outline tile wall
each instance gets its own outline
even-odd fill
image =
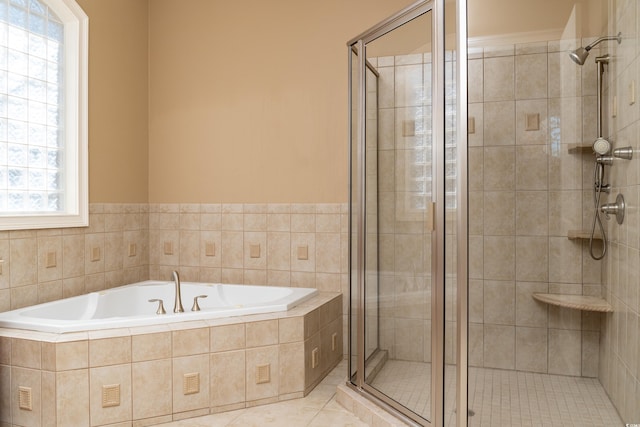
[[[606,316],[602,325],[603,336],[601,341],[599,378],[624,421],[629,424],[640,422],[640,287],[640,213],[637,208],[640,200],[640,160],[637,155],[640,145],[640,104],[631,100],[631,86],[640,82],[640,54],[637,28],[640,20],[640,8],[635,0],[610,2],[609,34],[623,33],[621,45],[610,43],[608,47],[613,58],[605,74],[605,80],[607,84],[605,95],[607,110],[604,121],[609,123],[609,135],[614,147],[633,146],[634,158],[630,161],[618,161],[610,168],[609,181],[613,188],[606,202],[614,201],[616,193],[622,193],[628,206],[625,220],[621,226],[614,221],[608,221],[609,252],[606,258],[604,280],[606,298],[613,306],[615,312]],[[615,103],[616,109],[610,108]]]
[[[90,227],[84,228],[0,232],[0,312],[149,279],[170,280],[172,270],[179,270],[182,280],[281,286],[310,287],[329,292],[340,292],[348,288],[347,204],[91,204],[90,209]]]
[[[347,284],[348,243],[347,238],[348,220],[346,204],[218,204],[211,205],[189,204],[151,204],[149,208],[149,266],[151,279],[169,279],[173,270],[178,270],[185,281],[198,281],[316,288],[322,291],[340,292]]]
[[[0,334],[0,426],[129,426],[140,427],[297,398],[307,395],[343,357],[342,340],[342,303],[340,293],[323,293],[285,312],[142,327],[66,334],[62,335],[4,329]]]
[[[149,279],[149,237],[148,204],[92,204],[90,208],[90,226],[85,228],[73,228],[0,232],[0,311],[5,311],[139,281]]]
[[[535,292],[601,296],[601,263],[590,259],[585,240],[568,240],[568,231],[589,228],[593,210],[590,190],[592,186],[593,157],[591,153],[569,153],[569,145],[595,140],[595,65],[592,61],[581,68],[571,61],[567,52],[576,47],[577,41],[507,45],[472,49],[468,62],[469,85],[469,251],[470,255],[469,310],[469,364],[476,366],[557,374],[594,377],[598,375],[598,355],[601,315],[551,306],[533,300],[531,294]]]

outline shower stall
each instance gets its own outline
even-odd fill
[[[348,42],[350,95],[350,238],[349,387],[412,425],[526,425],[547,424],[592,426],[640,423],[640,274],[636,271],[640,256],[640,168],[636,166],[640,120],[634,89],[640,73],[635,46],[624,34],[634,34],[640,10],[634,2],[552,1],[515,7],[510,0],[426,1],[415,3]],[[625,209],[624,222],[615,221],[620,210]]]

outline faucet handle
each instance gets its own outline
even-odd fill
[[[148,302],[158,302],[158,310],[157,308],[156,314],[166,314],[166,312],[163,305],[163,300],[161,299],[149,299]]]
[[[198,299],[201,298],[207,298],[207,295],[197,295],[199,296],[195,296],[194,299],[193,305],[191,309],[191,311],[199,311],[201,310],[199,305],[198,303]]]

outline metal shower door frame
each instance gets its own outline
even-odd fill
[[[445,171],[445,43],[444,18],[445,0],[421,0],[348,42],[349,50],[349,70],[352,77],[352,52],[356,52],[358,59],[358,102],[356,175],[361,186],[365,187],[366,85],[366,44],[427,12],[432,12],[432,45],[433,49],[432,88],[432,138],[435,157],[433,175],[435,192],[434,227],[435,234],[432,241],[432,271],[431,382],[431,420],[426,420],[394,401],[365,382],[365,348],[364,335],[365,309],[364,292],[365,278],[364,265],[366,188],[358,188],[357,201],[359,207],[356,218],[350,214],[349,235],[351,239],[354,226],[357,230],[356,279],[357,285],[356,297],[357,341],[357,366],[355,383],[348,381],[349,385],[380,404],[393,410],[410,422],[440,426],[444,426],[444,346],[445,314],[445,217],[446,212],[444,175]],[[457,187],[457,221],[458,225],[457,242],[457,322],[456,341],[457,345],[456,406],[459,414],[467,413],[467,253],[467,162],[466,113],[467,109],[466,64],[466,0],[456,0],[457,100],[457,126],[458,144],[457,157],[459,176]],[[457,426],[467,426],[467,417],[457,417]],[[353,83],[350,78],[349,85],[350,106],[356,100],[352,99]],[[353,372],[352,367],[352,348],[349,352],[349,373]],[[349,304],[349,322],[353,321],[352,304]],[[351,168],[355,163],[350,148]],[[350,244],[349,263],[353,261]],[[350,204],[355,200],[350,193]],[[348,137],[353,136],[352,128]]]

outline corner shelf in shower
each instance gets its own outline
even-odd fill
[[[557,294],[539,293],[532,293],[533,298],[544,303],[557,306],[585,311],[606,312],[612,312],[613,310],[612,306],[605,300],[601,298],[589,296]]]
[[[571,240],[580,239],[589,239],[591,235],[591,231],[587,230],[569,230],[567,234],[567,238]],[[594,236],[594,240],[602,240],[602,236],[598,233],[597,232]]]
[[[593,153],[593,149],[592,144],[568,144],[568,153],[571,154]]]

